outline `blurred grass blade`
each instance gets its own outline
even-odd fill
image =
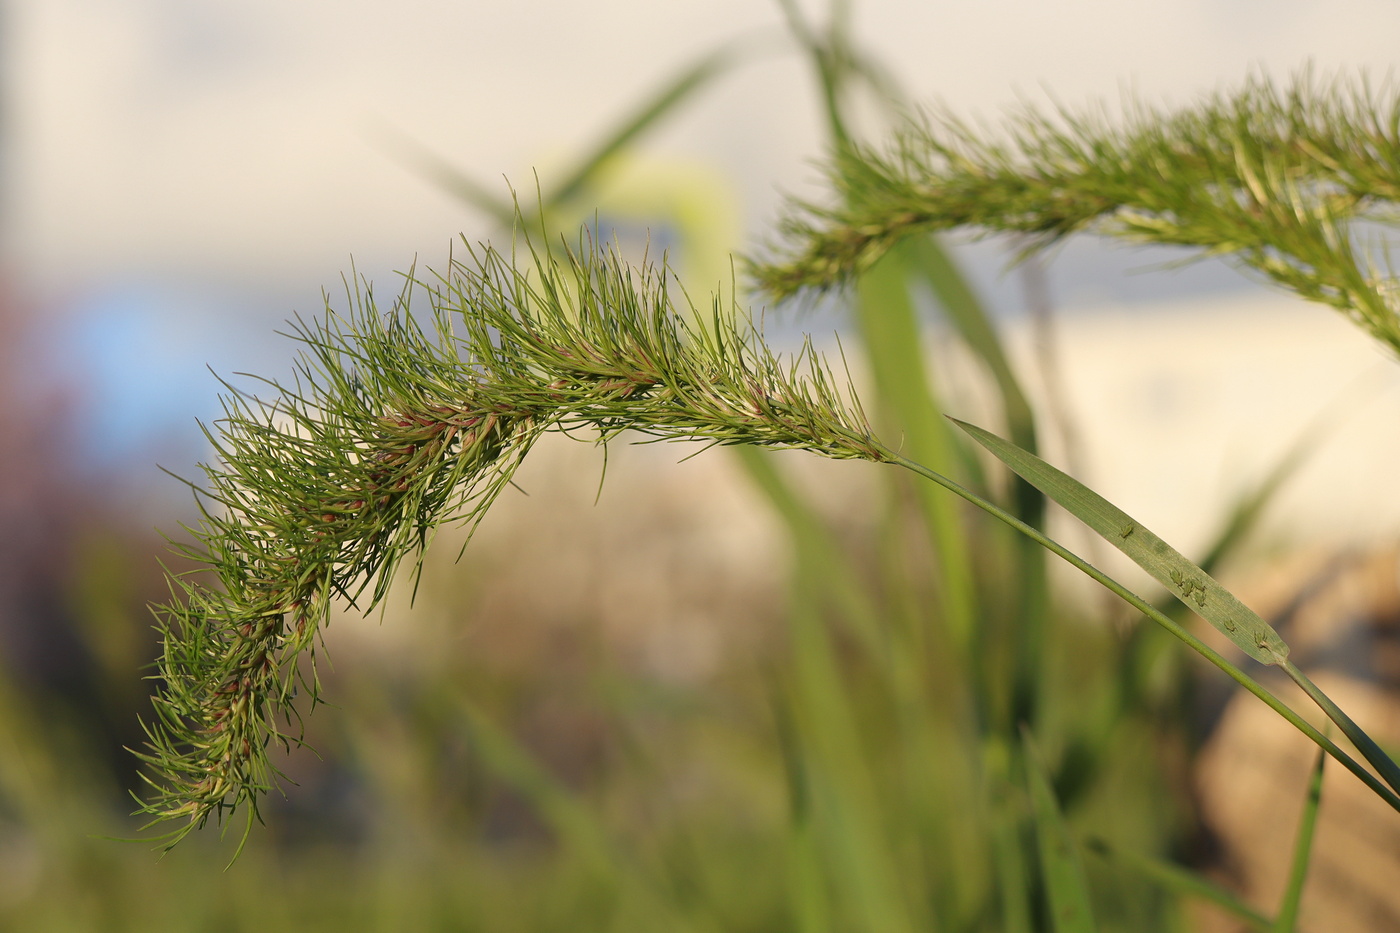
[[[539,765],[519,743],[463,698],[460,707],[469,728],[472,741],[487,766],[526,800],[553,831],[563,846],[602,879],[615,879],[622,873],[619,868],[620,854],[609,838],[593,809],[580,802],[575,795]]]
[[[819,841],[814,824],[814,808],[809,763],[804,751],[794,710],[793,692],[778,672],[769,670],[769,685],[772,692],[771,701],[786,784],[790,826],[785,854],[786,880],[790,903],[795,916],[794,933],[831,933],[833,917],[828,884],[824,874]]]
[[[740,62],[752,46],[731,45],[708,54],[681,72],[612,131],[603,135],[600,141],[576,163],[560,183],[542,198],[542,207],[547,210],[578,195],[594,178],[607,161],[679,106],[711,80]],[[400,131],[387,125],[376,128],[374,132],[383,146],[409,167],[444,191],[491,216],[502,229],[510,229],[517,221],[516,208],[510,201],[497,196],[449,161]]]
[[[1161,583],[1168,587],[1187,607],[1212,624],[1246,654],[1263,664],[1282,666],[1290,653],[1287,645],[1271,626],[1202,570],[1137,521],[1087,487],[1032,454],[976,426],[950,418],[992,454],[1110,542]]]
[[[1308,786],[1307,795],[1299,825],[1289,878],[1272,933],[1294,933],[1303,891],[1307,876],[1317,818],[1320,805],[1323,775],[1326,756],[1319,752]]]
[[[1042,879],[1045,886],[1051,917],[1051,929],[1056,933],[1094,933],[1096,927],[1093,920],[1090,896],[1078,850],[1058,805],[1047,773],[1028,730],[1023,730],[1023,756],[1040,858]]]
[[[733,456],[742,464],[752,481],[785,524],[797,563],[796,572],[822,588],[826,597],[832,600],[842,622],[870,655],[879,658],[886,654],[886,636],[881,632],[879,610],[871,595],[858,579],[849,560],[840,552],[830,530],[807,500],[797,494],[778,470],[770,453],[751,446],[740,446],[732,449]]]
[[[410,136],[386,123],[373,128],[372,135],[387,153],[409,169],[448,194],[488,215],[503,229],[510,229],[516,221],[516,209],[510,200],[495,195],[448,160],[434,152]]]
[[[995,834],[993,852],[1000,894],[998,905],[1004,933],[1031,933],[1035,930],[1029,898],[1031,890],[1027,876],[1024,852],[1017,830],[1019,826],[1009,812],[995,815],[991,832]]]
[[[1317,446],[1322,428],[1335,423],[1330,421],[1325,425],[1315,425],[1303,433],[1257,484],[1236,501],[1218,535],[1199,562],[1199,566],[1207,573],[1213,573],[1238,547],[1256,527],[1266,508],[1282,487],[1308,459]]]
[[[1085,842],[1089,850],[1150,880],[1179,897],[1190,897],[1206,901],[1219,907],[1257,933],[1273,933],[1275,926],[1269,919],[1240,900],[1231,892],[1196,874],[1164,860],[1116,849],[1101,839],[1092,839]]]
[[[740,62],[747,52],[745,47],[733,43],[706,55],[682,71],[611,131],[603,134],[599,142],[584,156],[558,186],[548,191],[543,200],[545,209],[553,208],[576,196],[585,189],[605,163],[711,81]]]
[[[956,264],[934,236],[913,237],[896,247],[896,253],[904,256],[910,285],[927,287],[961,337],[992,375],[1013,440],[1024,449],[1035,452],[1037,440],[1033,412],[1004,352],[1000,338],[987,311]],[[1007,572],[1021,583],[1012,589],[1007,615],[1017,621],[1006,642],[1010,646],[1013,712],[1007,722],[1030,721],[1041,713],[1038,697],[1042,687],[1049,599],[1045,552],[1021,536],[1011,535]],[[1044,528],[1045,496],[1020,476],[1013,479],[1010,509],[1019,519],[1036,528]],[[980,464],[961,443],[957,447],[973,465],[968,472],[983,488],[987,488]],[[929,415],[944,431],[948,430],[945,420]],[[983,639],[983,651],[992,639]]]
[[[790,614],[793,657],[791,712],[795,721],[804,794],[809,795],[802,805],[811,807],[823,842],[833,890],[844,896],[859,919],[858,929],[871,933],[911,933],[918,928],[902,890],[895,850],[884,827],[891,825],[873,768],[874,762],[866,751],[855,706],[857,698],[842,677],[835,641],[823,619],[821,594],[801,578],[795,580]]]
[[[943,474],[957,474],[960,461],[957,440],[940,417],[925,365],[922,338],[908,288],[907,253],[898,246],[859,279],[856,313],[874,382],[878,408],[887,421],[900,425],[904,432],[902,445],[912,458]],[[929,537],[937,549],[941,607],[946,626],[958,648],[966,653],[973,639],[977,614],[972,569],[967,546],[967,532],[953,503],[925,484],[917,483],[914,488]]]
[[[984,765],[991,787],[989,821],[995,872],[998,884],[996,910],[1001,922],[1000,933],[1033,933],[1036,929],[1031,901],[1033,889],[1028,862],[1029,853],[1023,842],[1022,831],[1025,821],[1025,811],[1020,793],[1010,774],[1013,767],[1014,750],[999,735],[984,744]]]
[[[810,24],[795,0],[778,0],[791,34],[806,53],[814,68],[822,91],[822,99],[828,132],[833,146],[840,152],[850,148],[851,139],[843,113],[842,93],[852,72],[849,44],[850,6],[843,0],[832,0],[830,26],[823,34]]]
[[[913,272],[917,280],[928,286],[949,320],[967,345],[987,368],[997,386],[1011,440],[1021,448],[1033,453],[1037,453],[1037,436],[1033,412],[1026,395],[1005,353],[1002,342],[985,307],[944,246],[933,236],[911,238],[907,246]],[[1044,512],[1044,497],[1039,491],[1018,477],[1016,495],[1017,515],[1034,527],[1042,527]]]

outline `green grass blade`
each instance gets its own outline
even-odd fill
[[[922,925],[915,922],[903,892],[895,849],[885,829],[890,823],[871,759],[862,740],[855,704],[857,697],[843,678],[832,634],[824,623],[819,592],[798,579],[791,609],[793,649],[792,711],[798,731],[804,778],[830,873],[829,880],[858,920],[858,928],[873,933],[912,933]]]
[[[1285,662],[1283,669],[1343,732],[1347,738],[1393,789],[1400,790],[1400,766],[1363,730],[1304,674],[1290,662]]]
[[[1036,926],[1034,921],[1028,850],[1023,843],[1022,829],[1026,818],[1020,790],[1012,776],[1015,754],[1011,745],[1000,736],[993,736],[984,746],[984,767],[991,788],[989,817],[992,855],[997,882],[995,911],[1001,922],[1000,933],[1034,933]]]
[[[1072,478],[1037,457],[976,426],[951,419],[989,451],[1101,535],[1174,593],[1187,607],[1212,624],[1245,653],[1259,662],[1280,667],[1314,700],[1393,789],[1400,790],[1400,767],[1352,720],[1288,660],[1288,647],[1274,629],[1210,576],[1116,506]]]
[[[1214,575],[1222,565],[1228,562],[1253,532],[1279,491],[1307,461],[1323,440],[1325,432],[1333,430],[1340,422],[1341,406],[1334,404],[1317,417],[1273,464],[1266,474],[1236,498],[1219,530],[1196,563],[1207,574]],[[1134,703],[1145,699],[1148,672],[1156,670],[1162,660],[1173,665],[1177,662],[1159,656],[1171,647],[1150,628],[1138,626],[1132,629],[1127,640],[1119,670],[1120,695],[1124,703]],[[1157,609],[1177,620],[1186,618],[1187,608],[1169,592],[1153,602]]]
[[[546,211],[576,196],[586,187],[605,163],[714,79],[741,61],[744,54],[738,47],[723,47],[704,56],[680,72],[611,131],[604,134],[600,140],[577,164],[558,186],[548,191],[543,200]]]
[[[1274,925],[1268,918],[1241,901],[1231,892],[1196,874],[1164,860],[1119,850],[1100,839],[1086,840],[1086,848],[1109,861],[1122,866],[1156,883],[1164,889],[1180,897],[1191,897],[1216,905],[1258,933],[1274,933]]]
[[[508,199],[497,196],[445,158],[434,152],[412,137],[392,127],[382,126],[375,128],[373,135],[383,150],[406,168],[446,193],[490,216],[503,229],[509,230],[516,220],[516,208]]]
[[[908,269],[904,252],[897,248],[859,279],[856,313],[875,386],[878,406],[888,419],[904,428],[903,447],[914,458],[944,473],[953,473],[959,457],[955,438],[938,415],[939,409],[930,386],[918,322],[908,290]],[[943,617],[957,647],[966,652],[974,635],[976,598],[965,530],[957,512],[945,498],[919,483],[915,490],[930,539],[937,549]]]
[[[1281,488],[1307,461],[1310,455],[1316,448],[1321,426],[1315,426],[1300,437],[1257,484],[1236,501],[1218,535],[1199,562],[1202,569],[1210,574],[1235,551],[1257,525],[1265,510]]]
[[[1041,864],[1041,873],[1047,896],[1054,933],[1093,933],[1096,929],[1092,914],[1091,900],[1079,852],[1057,803],[1047,772],[1028,731],[1023,731],[1024,763]]]
[[[1209,622],[1249,656],[1266,665],[1283,665],[1290,649],[1272,627],[1205,572],[1126,513],[1080,483],[1029,452],[974,425],[951,419],[987,450],[1107,540],[1175,594],[1187,607]]]
[[[1211,623],[1246,654],[1262,663],[1281,667],[1330,718],[1393,789],[1400,790],[1400,767],[1349,717],[1288,660],[1288,647],[1275,630],[1205,572],[1131,517],[1082,484],[1037,457],[976,426],[951,419],[989,451],[1101,535],[1174,593],[1187,607]]]
[[[777,470],[775,460],[765,451],[743,447],[734,449],[737,457],[788,527],[796,560],[790,616],[793,655],[790,676],[777,702],[794,813],[787,879],[800,929],[817,933],[830,928],[831,901],[841,901],[859,916],[862,929],[903,933],[918,926],[902,907],[898,873],[883,831],[883,806],[862,745],[852,689],[842,676],[825,613],[830,613],[871,657],[887,662],[888,649],[876,605],[838,549],[829,529]]]
[[[794,700],[791,686],[774,673],[770,677],[770,685],[773,689],[772,704],[787,787],[790,823],[784,860],[789,901],[794,915],[794,933],[831,933],[833,918],[829,887],[822,863],[820,846],[814,823],[812,792],[812,777],[794,713]]]
[[[1272,933],[1294,933],[1308,870],[1317,818],[1320,805],[1323,774],[1326,757],[1319,752],[1309,783],[1307,794],[1298,830],[1289,878]]]
[[[1279,491],[1305,463],[1320,442],[1324,431],[1332,428],[1338,423],[1336,417],[1320,417],[1302,433],[1262,479],[1236,499],[1225,521],[1197,563],[1204,572],[1212,575],[1229,559],[1256,528],[1265,511]],[[1143,655],[1153,649],[1134,634],[1130,652],[1140,656],[1130,662],[1133,670],[1145,669],[1150,663]],[[1169,593],[1155,603],[1158,609],[1177,618],[1184,618],[1185,607]]]
[[[569,853],[597,877],[614,881],[624,874],[621,856],[595,812],[538,763],[517,741],[464,699],[460,705],[474,745],[489,769],[508,784],[531,805]]]
[[[542,208],[548,211],[582,192],[607,162],[711,81],[740,62],[749,52],[749,47],[733,46],[711,52],[683,70],[612,130],[604,135],[542,199]],[[517,220],[517,209],[509,200],[499,197],[444,158],[410,137],[390,127],[379,127],[375,134],[384,148],[408,167],[449,194],[489,215],[504,229],[510,229]]]
[[[880,628],[879,611],[869,592],[856,577],[851,562],[838,548],[831,531],[806,500],[797,494],[778,470],[770,453],[751,446],[740,446],[732,449],[734,455],[786,526],[796,559],[798,574],[821,586],[825,596],[832,601],[842,622],[872,657],[881,657],[887,652],[886,639]]]
[[[1296,729],[1339,762],[1396,811],[1400,813],[1400,796],[1288,706],[1223,656],[1143,598],[1040,531],[1026,524],[1005,510],[939,473],[890,451],[885,451],[887,461],[917,474],[945,488],[1018,531],[1118,596],[1143,615],[1163,628],[1272,709]]]
[[[927,287],[969,348],[980,358],[995,382],[1011,435],[1016,444],[1034,453],[1037,441],[1033,412],[1005,354],[1000,339],[988,313],[949,254],[933,236],[915,237],[897,246],[894,252],[904,258],[910,285]],[[1003,640],[1010,648],[1012,709],[1008,722],[1030,721],[1044,713],[1042,689],[1049,601],[1045,553],[1023,537],[1011,536],[1005,573],[1020,581],[1013,590],[1005,613],[1014,620],[1012,632]],[[1010,495],[1011,509],[1022,521],[1039,528],[1044,528],[1045,495],[1020,477],[1014,478]],[[974,458],[969,475],[985,488],[979,465]],[[948,429],[944,421],[933,416],[940,428]]]
[[[1033,453],[1037,452],[1037,435],[1032,407],[1006,355],[1000,338],[985,307],[947,251],[934,236],[912,238],[906,246],[913,274],[930,289],[949,320],[967,345],[986,367],[997,386],[1011,440],[1020,447]],[[1018,517],[1040,528],[1044,512],[1044,495],[1023,480],[1018,479],[1016,495]]]

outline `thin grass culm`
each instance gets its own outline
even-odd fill
[[[786,359],[771,353],[753,328],[719,305],[707,319],[673,304],[665,265],[635,267],[583,237],[574,248],[549,253],[526,239],[513,259],[488,246],[470,247],[440,275],[408,275],[406,288],[386,311],[359,282],[347,289],[351,311],[294,325],[302,350],[291,384],[265,383],[271,400],[235,388],[224,398],[225,416],[208,434],[217,455],[196,492],[204,516],[177,552],[199,566],[169,576],[173,598],[154,610],[163,642],[155,709],[143,758],[153,770],[143,813],[180,824],[163,837],[172,845],[194,828],[244,808],[251,827],[260,799],[280,779],[268,750],[301,744],[301,710],[321,696],[314,666],[319,633],[333,599],[367,612],[382,601],[401,563],[418,561],[437,527],[452,520],[474,527],[507,484],[534,441],[547,430],[591,429],[602,442],[627,429],[657,439],[804,449],[826,457],[880,461],[890,455],[873,441],[860,405],[807,344]],[[425,328],[409,309],[426,297],[432,325]]]

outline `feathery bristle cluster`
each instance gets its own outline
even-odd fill
[[[665,269],[634,268],[586,243],[559,258],[531,250],[525,269],[484,246],[427,283],[414,277],[387,313],[355,285],[349,314],[296,325],[303,353],[291,385],[270,384],[271,402],[235,389],[225,400],[226,416],[209,435],[218,455],[198,493],[204,517],[179,551],[202,567],[171,577],[173,599],[155,610],[165,642],[145,759],[154,771],[144,813],[181,822],[169,835],[172,844],[196,826],[244,806],[254,817],[258,799],[278,781],[268,746],[301,742],[297,694],[319,697],[313,650],[332,599],[369,611],[384,598],[401,560],[418,560],[436,528],[448,521],[478,523],[541,431],[593,427],[604,441],[628,429],[659,438],[801,448],[834,458],[887,459],[848,392],[806,345],[794,360],[774,357],[754,332],[718,308],[703,326],[677,313],[668,295]],[[425,330],[409,310],[415,294],[427,294],[433,326]]]
[[[1264,79],[1251,80],[1240,90],[1173,113],[1130,104],[1119,126],[1102,114],[1042,113],[1027,106],[1011,116],[1000,135],[986,133],[942,111],[901,132],[887,151],[855,147],[841,155],[830,169],[838,206],[797,205],[787,222],[780,258],[754,266],[754,278],[771,294],[780,298],[806,288],[826,288],[867,268],[905,235],[962,228],[1030,237],[1034,250],[1076,231],[1131,241],[1197,248],[1205,255],[1229,255],[1246,268],[1305,297],[1337,308],[1400,351],[1400,320],[1382,292],[1394,274],[1353,235],[1358,219],[1393,224],[1400,195],[1400,100],[1390,87],[1377,91],[1361,80],[1321,86],[1305,73],[1282,91]]]

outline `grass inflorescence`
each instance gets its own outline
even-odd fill
[[[347,289],[351,310],[294,326],[303,349],[291,384],[268,383],[271,399],[235,389],[224,399],[225,417],[208,434],[217,455],[197,493],[204,516],[178,551],[200,567],[169,575],[173,597],[155,610],[164,645],[145,759],[154,770],[143,812],[180,823],[168,836],[172,844],[193,828],[245,806],[251,822],[260,799],[281,777],[269,758],[270,746],[301,743],[299,692],[313,704],[319,696],[314,648],[333,599],[367,611],[382,601],[402,560],[418,561],[435,528],[450,520],[474,527],[505,486],[536,438],[548,430],[592,429],[603,442],[628,429],[658,439],[805,449],[832,458],[885,460],[892,456],[874,441],[858,404],[806,342],[796,356],[781,358],[769,350],[752,327],[718,304],[706,320],[673,304],[665,266],[633,266],[584,238],[575,249],[546,253],[526,243],[520,257],[506,257],[489,246],[470,247],[443,274],[406,277],[407,286],[386,311],[359,282]],[[431,327],[422,326],[409,308],[424,294],[431,309]]]
[[[1389,298],[1395,278],[1386,261],[1358,243],[1357,221],[1392,223],[1400,196],[1400,99],[1389,86],[1377,89],[1363,79],[1320,82],[1306,71],[1283,88],[1262,77],[1175,112],[1130,102],[1116,121],[1101,110],[1043,112],[1027,105],[1011,114],[999,132],[973,125],[941,109],[907,125],[888,145],[843,148],[830,168],[837,206],[794,205],[774,259],[754,266],[757,283],[776,297],[832,285],[869,268],[896,243],[912,234],[957,229],[1029,236],[1032,250],[1080,231],[1124,240],[1195,248],[1205,255],[1228,255],[1247,269],[1306,298],[1338,308],[1395,349],[1400,349],[1400,321]]]

